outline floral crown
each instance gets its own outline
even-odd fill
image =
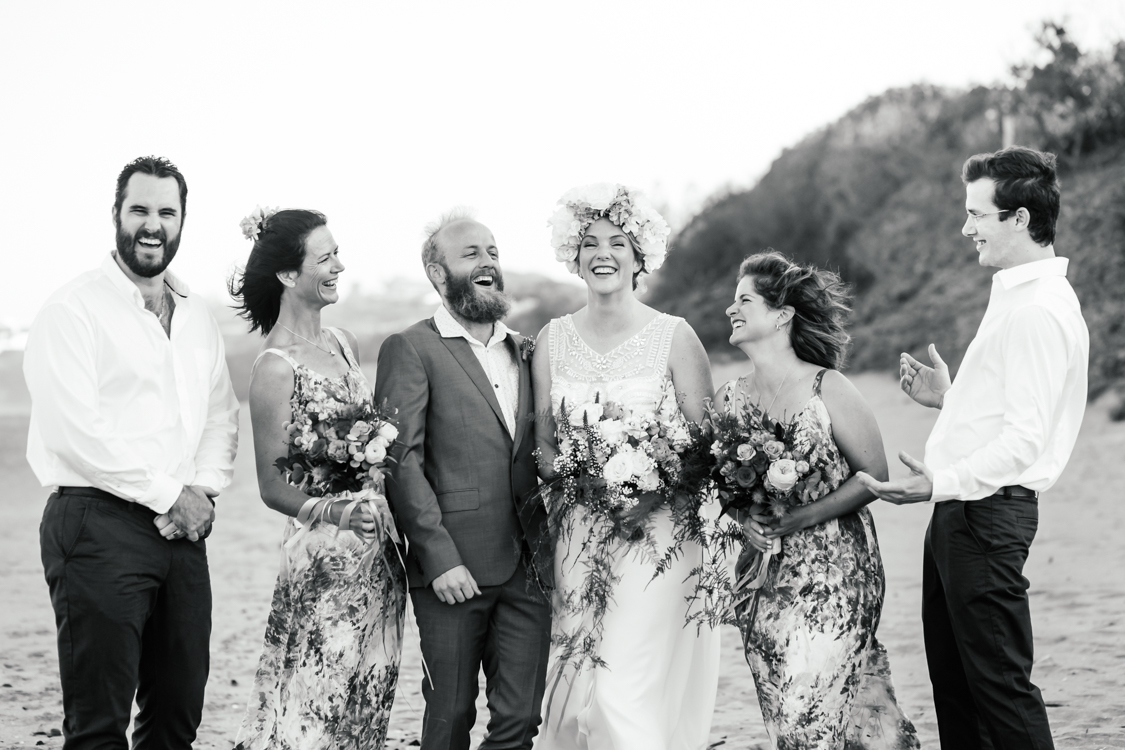
[[[263,208],[259,205],[246,217],[240,223],[240,227],[245,238],[256,241],[261,231],[264,230],[267,220],[279,211],[279,207],[269,208],[270,207]]]
[[[551,242],[557,261],[565,263],[572,273],[579,273],[577,260],[580,240],[592,223],[604,217],[627,232],[635,241],[643,260],[643,272],[652,273],[662,266],[667,252],[667,240],[671,230],[668,224],[647,199],[637,189],[614,183],[596,183],[571,189],[558,200],[559,206],[547,223],[553,229]]]

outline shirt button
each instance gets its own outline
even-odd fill
[[[498,384],[494,384],[494,387],[498,389],[499,387],[499,385]]]

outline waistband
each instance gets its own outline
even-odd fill
[[[1038,492],[1019,485],[1005,486],[998,489],[993,496],[1009,499],[1027,499],[1036,500],[1038,496]]]
[[[108,492],[94,487],[76,486],[60,486],[56,493],[61,496],[72,496],[115,501],[123,507],[149,514],[156,515],[154,511],[146,506],[120,497]]]

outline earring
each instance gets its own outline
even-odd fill
[[[780,319],[778,319],[778,321],[775,325],[775,329],[779,332],[782,326]]]

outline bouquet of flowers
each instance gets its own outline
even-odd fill
[[[393,412],[384,404],[379,406],[369,403],[346,403],[326,397],[308,401],[304,409],[294,408],[292,421],[285,424],[289,454],[275,462],[290,484],[311,497],[299,511],[296,521],[303,528],[287,542],[292,545],[297,538],[325,516],[332,502],[346,495],[351,499],[341,515],[338,530],[348,530],[351,514],[363,502],[395,542],[400,543],[384,493],[385,478],[384,471],[390,458],[388,452],[399,434],[390,417]]]
[[[650,530],[652,512],[666,504],[679,484],[682,452],[692,443],[688,426],[677,405],[670,382],[654,411],[638,414],[613,401],[602,401],[599,393],[593,401],[572,405],[564,401],[556,418],[556,433],[559,452],[552,465],[558,476],[544,489],[549,493],[549,522],[555,539],[566,532],[572,549],[583,549],[585,572],[581,585],[563,595],[561,606],[570,613],[590,614],[587,625],[555,642],[562,649],[560,663],[605,665],[597,656],[602,620],[619,577],[612,569],[613,558],[623,544],[654,557],[654,577],[660,574],[675,550],[661,550]]]
[[[798,445],[795,436],[798,421],[782,422],[772,418],[756,406],[746,405],[738,412],[718,411],[709,404],[703,425],[693,426],[693,446],[684,453],[684,476],[706,477],[724,510],[782,518],[794,507],[812,502],[827,494],[838,483],[825,474],[831,465],[815,446],[809,451]],[[734,610],[764,584],[771,557],[781,551],[780,539],[774,538],[772,549],[764,553],[747,548],[739,561],[735,582],[731,584],[724,564],[728,555],[740,551],[745,540],[741,525],[720,520],[701,531],[699,540],[711,553],[711,558],[697,573],[700,582],[695,596],[703,595],[711,604],[693,616],[710,624],[733,623]]]

